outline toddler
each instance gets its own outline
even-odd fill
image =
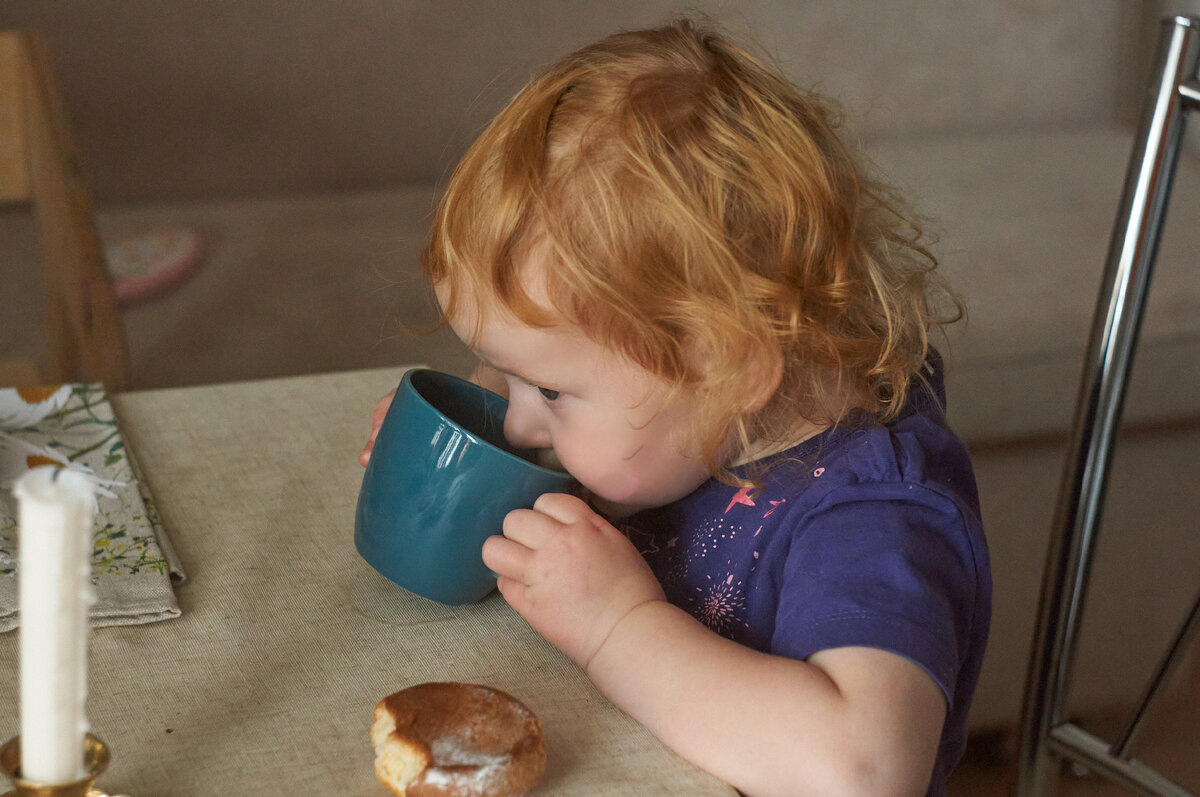
[[[889,190],[867,179],[835,131],[829,109],[718,32],[686,18],[660,29],[618,34],[572,53],[527,85],[486,129],[455,170],[436,214],[422,263],[449,326],[481,359],[475,380],[509,397],[505,437],[567,470],[587,489],[587,499],[547,493],[529,510],[514,510],[481,552],[504,597],[534,628],[583,667],[601,691],[683,756],[748,794],[940,795],[964,747],[967,715],[990,624],[990,575],[971,466],[964,446],[945,425],[940,359],[927,340],[931,330],[958,317],[958,305],[933,276],[935,262]],[[376,431],[388,401],[374,413]]]

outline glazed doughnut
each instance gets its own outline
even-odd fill
[[[375,706],[370,736],[375,750],[375,771],[378,779],[400,797],[515,797],[526,793],[538,783],[545,769],[545,738],[538,718],[522,703],[506,693],[485,686],[448,682],[419,684],[388,695]]]

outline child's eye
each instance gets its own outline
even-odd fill
[[[550,401],[553,401],[559,398],[560,392],[558,391],[543,387],[537,387],[538,391],[542,394],[543,397]]]

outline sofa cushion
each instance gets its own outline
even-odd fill
[[[1129,129],[1088,129],[875,142],[866,147],[886,178],[904,189],[920,213],[933,219],[943,271],[967,304],[968,318],[949,329],[947,351],[950,419],[969,442],[1060,434],[1070,423],[1088,337],[1134,137]],[[1200,250],[1200,227],[1190,217],[1200,205],[1200,162],[1186,152],[1179,164],[1152,284],[1125,414],[1131,422],[1159,422],[1200,415],[1200,279],[1194,269]]]

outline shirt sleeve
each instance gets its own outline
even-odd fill
[[[936,681],[952,707],[956,680],[970,637],[977,577],[966,521],[956,501],[922,484],[896,482],[857,484],[837,488],[800,520],[791,538],[771,646],[774,653],[801,660],[820,650],[848,646],[867,646],[896,653],[917,663]]]

